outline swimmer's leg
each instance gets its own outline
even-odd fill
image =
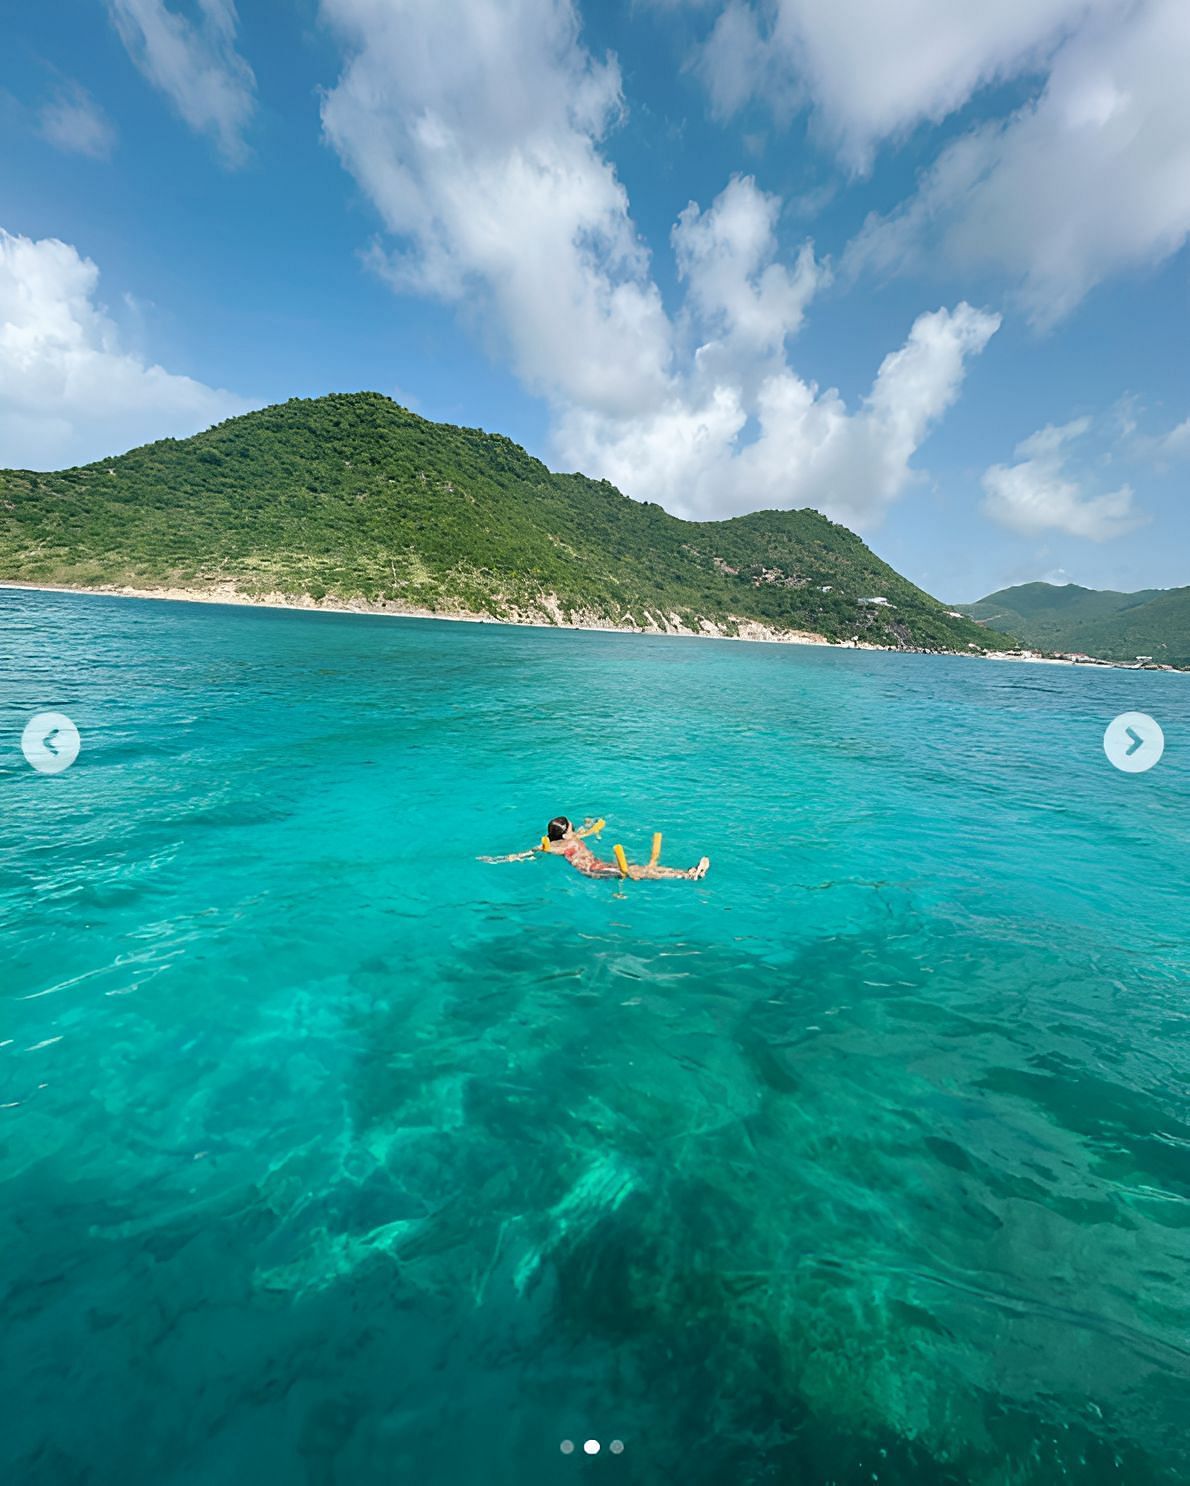
[[[681,879],[690,880],[700,880],[705,876],[710,864],[708,857],[703,857],[695,868],[687,869],[679,869],[657,865],[631,866],[628,875],[635,880]]]

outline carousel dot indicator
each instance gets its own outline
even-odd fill
[[[590,1439],[584,1442],[583,1450],[589,1455],[595,1455],[599,1453],[601,1447],[599,1440]]]

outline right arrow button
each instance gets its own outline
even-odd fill
[[[1124,772],[1137,773],[1147,771],[1160,760],[1164,747],[1164,737],[1160,726],[1147,714],[1132,712],[1117,716],[1108,726],[1104,735],[1103,745],[1107,758],[1118,769]]]

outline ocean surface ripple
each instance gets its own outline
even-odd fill
[[[0,1479],[24,1486],[292,1486],[568,1482],[596,1468],[623,1483],[1185,1483],[1190,1477],[1190,935],[1190,677],[818,649],[308,614],[0,591],[0,1293],[2,1300]],[[713,859],[701,884],[588,882],[554,859],[489,866],[478,857],[529,848],[555,813],[607,817],[603,843],[642,858],[656,829],[673,865]],[[1124,776],[1103,757],[1103,728],[1129,709],[1157,716],[1168,746],[1150,774]],[[66,774],[34,774],[18,744],[27,717],[52,708],[77,722],[84,750]],[[601,1439],[598,1460],[559,1445]]]

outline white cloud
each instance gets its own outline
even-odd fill
[[[714,111],[720,118],[732,116],[754,98],[763,98],[782,123],[806,100],[805,85],[792,67],[783,64],[777,45],[764,35],[756,9],[742,0],[729,0],[716,21],[709,38],[698,57],[697,69],[710,93]]]
[[[129,55],[148,81],[166,95],[191,130],[213,136],[226,162],[239,165],[248,155],[243,135],[255,109],[255,79],[251,67],[236,49],[237,15],[234,0],[197,0],[199,16],[196,23],[169,9],[164,0],[107,0],[108,10]]]
[[[819,127],[852,170],[869,169],[874,147],[886,138],[900,136],[922,121],[938,122],[964,104],[980,86],[1041,65],[1066,31],[1092,11],[1119,8],[1116,0],[997,0],[993,3],[956,4],[954,0],[901,0],[896,4],[857,0],[760,0],[727,0],[701,53],[699,65],[718,113],[730,116],[754,98],[766,102],[779,117],[809,104]]]
[[[911,479],[909,461],[932,424],[957,393],[966,357],[979,351],[1000,322],[965,305],[919,317],[904,348],[885,359],[867,402],[850,413],[836,391],[819,392],[790,369],[785,344],[830,273],[805,243],[790,266],[780,259],[776,230],[780,204],[749,179],[734,178],[705,212],[692,202],[673,228],[672,244],[686,299],[676,319],[667,315],[621,184],[601,145],[623,109],[617,64],[593,59],[580,43],[577,15],[570,0],[409,0],[397,9],[385,0],[323,0],[323,16],[346,45],[345,70],[322,104],[325,136],[377,209],[394,243],[374,245],[368,258],[396,289],[478,306],[484,329],[505,350],[522,381],[552,404],[554,446],[561,460],[613,479],[630,494],[709,516],[808,500],[857,522],[873,520]]]
[[[106,114],[85,89],[76,83],[61,85],[53,98],[39,109],[38,128],[43,137],[60,149],[98,159],[109,159],[116,142],[116,131]]]
[[[1149,433],[1148,426],[1152,423],[1149,413],[1136,394],[1128,393],[1120,397],[1112,410],[1117,426],[1117,437],[1126,456],[1163,474],[1168,472],[1171,466],[1184,459],[1190,459],[1190,416],[1161,433]]]
[[[1190,416],[1155,441],[1154,451],[1160,460],[1166,461],[1175,459],[1190,458]]]
[[[1095,496],[1085,494],[1081,484],[1067,470],[1070,445],[1085,437],[1092,425],[1088,417],[1060,426],[1048,425],[1022,442],[1015,450],[1021,461],[1011,466],[991,466],[983,475],[985,513],[1000,524],[1026,536],[1054,530],[1099,542],[1125,534],[1147,519],[1134,506],[1132,488],[1126,484],[1113,491]]]
[[[324,0],[323,13],[343,37],[352,55],[342,77],[323,99],[323,122],[327,137],[380,212],[386,228],[405,243],[402,252],[372,255],[395,287],[457,300],[483,298],[519,376],[533,389],[614,411],[656,398],[665,386],[669,326],[614,168],[599,154],[598,141],[621,110],[619,73],[613,61],[597,63],[579,46],[573,7],[553,0],[415,0],[397,9],[383,0]]]
[[[1046,327],[1068,313],[1090,289],[1113,273],[1155,264],[1179,249],[1190,232],[1190,30],[1184,0],[1138,0],[1090,20],[1057,50],[1042,95],[1006,121],[983,125],[947,147],[910,201],[887,217],[871,219],[848,254],[848,267],[895,271],[932,262],[938,252],[959,269],[1002,272],[1017,284],[1032,321]]]
[[[724,347],[750,358],[779,353],[786,339],[800,328],[808,302],[830,277],[825,267],[816,261],[811,243],[804,244],[792,270],[775,260],[780,200],[757,189],[754,179],[734,177],[706,213],[692,202],[681,213],[672,234],[678,269],[688,288],[688,306],[704,327],[721,337]]]
[[[703,378],[698,358],[662,406],[632,418],[611,419],[589,410],[573,409],[562,418],[557,436],[562,449],[577,466],[603,474],[622,488],[685,516],[707,518],[738,514],[758,508],[810,505],[860,530],[874,526],[915,477],[910,460],[936,421],[958,395],[967,358],[981,351],[999,325],[999,318],[963,304],[918,316],[903,347],[885,357],[865,402],[851,412],[835,389],[820,390],[784,364],[770,371],[750,397],[743,382]],[[755,437],[744,437],[752,423]]]
[[[163,436],[185,436],[248,407],[238,397],[148,363],[121,347],[118,329],[95,299],[99,269],[72,246],[54,239],[34,240],[0,231],[0,467],[51,469],[86,462]]]

